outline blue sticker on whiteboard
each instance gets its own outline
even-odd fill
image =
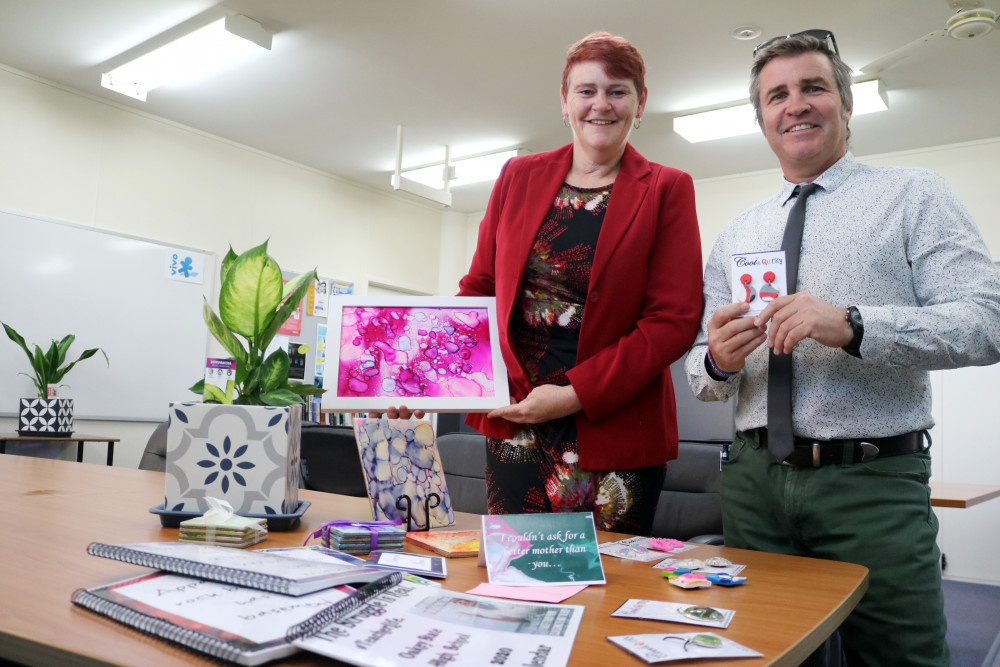
[[[203,280],[203,255],[185,250],[176,249],[167,251],[166,276],[171,279],[186,282],[201,284]]]

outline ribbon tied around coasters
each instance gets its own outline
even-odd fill
[[[400,527],[402,522],[399,518],[394,520],[374,521],[336,520],[327,522],[314,532],[306,537],[304,544],[313,538],[321,538],[325,547],[352,554],[366,554],[372,551],[403,551],[406,530]]]
[[[179,522],[179,542],[195,542],[227,547],[244,548],[260,543],[267,539],[268,532],[266,518],[253,518],[236,515],[231,504],[225,500],[208,496],[204,499],[210,508],[201,516]]]

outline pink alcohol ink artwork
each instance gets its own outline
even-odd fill
[[[324,373],[323,408],[350,411],[379,410],[402,405],[431,412],[484,412],[510,403],[506,370],[499,353],[495,299],[482,297],[370,297],[345,295],[330,297],[329,333],[328,344],[338,346],[328,351]]]

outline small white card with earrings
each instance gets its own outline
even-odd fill
[[[731,277],[732,301],[748,303],[751,309],[743,316],[756,316],[774,299],[787,295],[785,253],[782,249],[776,251],[736,254],[732,255]]]

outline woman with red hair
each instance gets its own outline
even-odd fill
[[[512,158],[505,166],[493,190],[470,269],[460,282],[460,295],[496,296],[501,348],[509,376],[512,404],[485,414],[470,414],[466,422],[488,437],[487,474],[489,513],[593,511],[598,529],[648,535],[668,462],[677,454],[676,414],[669,366],[689,349],[697,332],[702,304],[702,265],[692,180],[688,174],[647,161],[627,141],[632,130],[639,128],[647,100],[642,56],[628,40],[602,32],[589,35],[569,48],[560,92],[563,120],[572,133],[572,143],[554,151]]]

